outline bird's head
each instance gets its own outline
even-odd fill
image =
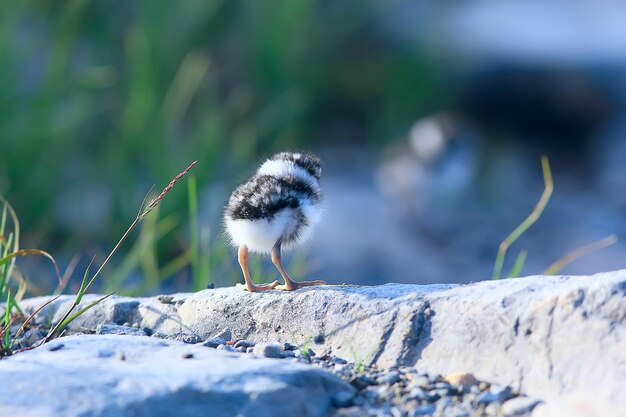
[[[295,166],[304,170],[318,181],[320,180],[322,173],[322,162],[317,156],[309,152],[280,152],[270,158],[271,161],[282,161],[294,164]]]

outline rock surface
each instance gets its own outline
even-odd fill
[[[187,416],[326,416],[331,409],[334,396],[351,396],[355,391],[350,385],[331,374],[313,367],[268,359],[260,359],[222,352],[204,347],[140,336],[100,335],[82,335],[62,338],[38,349],[21,353],[0,362],[0,374],[10,375],[11,381],[0,390],[0,415],[27,417],[62,416],[66,417],[81,416]]]
[[[312,347],[317,352],[328,350],[351,361],[387,368],[393,366],[414,366],[420,371],[444,375],[454,372],[468,372],[480,379],[513,386],[517,390],[548,401],[539,409],[550,410],[550,401],[562,401],[565,394],[580,404],[593,404],[596,410],[599,400],[610,409],[626,409],[626,360],[626,269],[592,276],[568,277],[537,276],[511,280],[481,282],[465,286],[443,285],[406,285],[390,284],[376,287],[330,286],[304,289],[291,293],[274,291],[252,294],[233,288],[207,290],[194,294],[176,294],[166,303],[155,298],[130,299],[121,297],[108,299],[72,324],[72,331],[94,329],[100,323],[133,324],[167,334],[196,334],[203,340],[229,329],[234,338],[253,340],[257,342],[286,341]],[[59,318],[72,299],[62,297],[44,311]],[[40,297],[23,304],[32,309],[46,301]],[[85,304],[94,299],[85,297]],[[595,387],[592,396],[588,387]]]

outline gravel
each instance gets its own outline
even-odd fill
[[[339,377],[352,385],[357,390],[355,395],[344,392],[331,399],[335,409],[333,417],[481,417],[485,416],[504,417],[529,417],[535,407],[542,402],[538,399],[528,397],[509,387],[477,380],[472,374],[457,372],[444,376],[420,373],[413,367],[393,367],[382,369],[360,363],[351,363],[327,350],[317,354],[307,346],[300,346],[290,343],[267,342],[259,343],[245,339],[233,339],[230,329],[225,329],[204,341],[195,333],[178,333],[170,335],[155,333],[152,337],[170,339],[230,352],[237,352],[242,355],[250,354],[259,357],[272,358],[318,367]],[[96,330],[96,334],[115,334],[140,336],[151,335],[150,329],[142,329],[135,325],[119,325],[99,324]],[[23,346],[44,335],[41,330],[33,329],[31,334],[27,332],[17,343]],[[56,341],[48,346],[49,350],[63,349],[63,344]],[[114,358],[120,361],[127,360],[124,352],[114,352]],[[184,359],[193,360],[193,354],[182,354]]]
[[[488,416],[519,417],[530,417],[531,412],[541,401],[534,398],[527,397],[511,388],[478,380],[471,374],[456,372],[445,377],[421,373],[412,367],[396,367],[380,369],[362,364],[353,364],[329,352],[324,352],[318,356],[310,348],[289,343],[268,342],[259,343],[249,340],[225,339],[231,333],[225,330],[220,333],[220,338],[215,337],[205,340],[202,344],[208,347],[257,356],[291,361],[321,368],[336,375],[351,384],[357,391],[356,395],[342,393],[333,397],[334,417],[479,417]]]

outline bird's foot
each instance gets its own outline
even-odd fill
[[[297,289],[305,287],[314,286],[327,285],[324,281],[319,280],[311,281],[305,281],[301,282],[291,281],[287,280],[285,285],[277,285],[274,289],[285,291],[293,291]]]
[[[236,285],[237,288],[241,288],[245,291],[253,292],[257,292],[271,290],[278,286],[279,282],[278,281],[274,281],[274,282],[267,284],[258,284],[248,283],[244,284],[238,283]]]

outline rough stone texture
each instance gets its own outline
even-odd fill
[[[286,361],[245,357],[200,346],[191,346],[178,342],[138,336],[103,335],[98,336],[80,335],[57,340],[44,347],[16,355],[0,362],[0,374],[10,375],[10,382],[0,390],[0,415],[25,417],[74,416],[128,417],[193,416],[324,416],[328,414],[334,395],[354,392],[353,388],[333,375],[309,366],[292,364]],[[53,349],[62,342],[61,349]]]
[[[396,365],[414,365],[420,370],[444,375],[454,372],[468,372],[481,379],[512,386],[532,396],[548,400],[556,400],[567,394],[581,404],[593,403],[597,409],[597,398],[611,409],[626,408],[626,355],[626,269],[587,277],[554,277],[538,276],[509,280],[481,282],[465,286],[443,285],[424,286],[391,284],[375,287],[331,286],[302,289],[291,293],[275,291],[251,294],[235,288],[227,288],[175,295],[173,304],[163,304],[151,298],[138,299],[112,298],[95,308],[73,325],[74,329],[94,327],[104,321],[138,323],[155,331],[192,333],[206,339],[225,329],[231,330],[233,337],[262,342],[276,341],[310,345],[318,352],[328,349],[349,360],[374,364],[384,367]],[[62,299],[49,308],[49,314],[60,315],[59,304],[70,299]],[[31,302],[26,303],[31,309],[42,303]],[[602,393],[590,395],[589,386]],[[549,402],[536,410],[549,410]]]

